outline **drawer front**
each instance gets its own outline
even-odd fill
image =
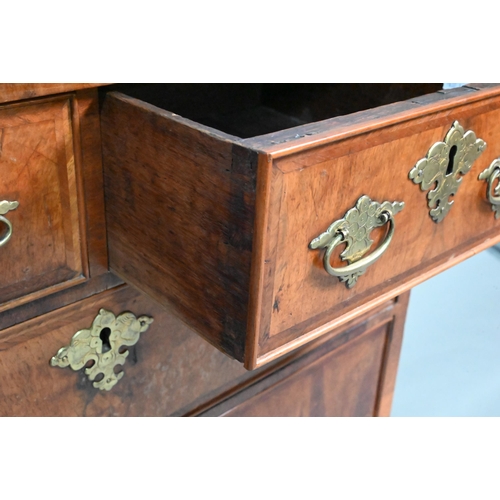
[[[260,299],[256,305],[257,365],[273,358],[289,346],[297,345],[323,333],[324,329],[411,287],[500,240],[500,221],[496,219],[486,195],[486,183],[477,177],[500,155],[500,98],[494,97],[478,101],[453,105],[443,110],[430,110],[424,114],[402,116],[397,120],[382,120],[365,133],[360,125],[346,132],[330,130],[318,145],[291,146],[281,151],[271,151],[266,159],[268,196],[262,219],[263,253],[260,262]],[[310,248],[310,242],[327,230],[333,222],[344,218],[347,211],[354,208],[363,194],[378,202],[404,202],[404,208],[394,216],[394,232],[391,242],[382,256],[365,271],[351,288],[327,272],[324,265],[325,250]],[[486,148],[472,164],[470,171],[462,177],[461,185],[452,198],[453,204],[445,218],[436,224],[430,216],[427,195],[409,177],[409,173],[435,143],[443,141],[456,119],[466,131],[471,130],[486,143]],[[372,251],[388,237],[388,224],[371,232]],[[332,266],[338,269],[348,264],[338,257],[346,247],[343,243],[333,252]]]
[[[500,153],[500,89],[496,87],[479,90],[470,88],[448,94],[437,94],[254,138],[241,140],[125,95],[113,93],[107,97],[103,110],[103,139],[110,254],[110,266],[119,276],[168,306],[210,342],[251,369],[260,366],[345,323],[409,289],[424,280],[500,240],[500,228],[486,196],[486,183],[477,177]],[[379,246],[388,247],[350,289],[324,269],[324,249],[310,249],[310,243],[353,208],[363,195],[376,202],[401,202],[392,221],[372,231],[369,236],[374,241],[367,255]],[[486,150],[475,160],[453,196],[454,205],[442,222],[436,223],[430,218],[427,195],[408,175],[435,143],[442,142],[455,121],[486,143]],[[345,265],[338,258],[345,245],[339,245],[330,262],[336,269]]]
[[[189,416],[226,413],[224,408],[236,406],[234,401],[246,400],[296,372],[312,374],[305,376],[315,388],[310,402],[318,406],[323,399],[330,400],[335,395],[335,414],[389,414],[408,300],[408,296],[398,298],[397,302],[386,303],[371,314],[354,322],[340,332],[333,332],[267,366],[251,372],[207,343],[174,316],[146,297],[127,285],[3,330],[0,334],[0,416]],[[110,390],[96,389],[83,368],[74,371],[69,367],[51,366],[51,360],[62,347],[68,346],[77,332],[82,339],[103,308],[118,318],[125,312],[132,312],[136,317],[147,316],[154,319],[135,344],[127,347],[129,354],[121,365],[123,376]],[[289,407],[296,406],[296,393],[281,396]],[[327,376],[318,387],[318,362]],[[264,415],[271,410],[261,403],[259,412]],[[107,327],[101,324],[99,339]],[[338,388],[340,379],[344,385],[342,390]]]
[[[2,331],[0,335],[0,416],[155,416],[182,415],[195,409],[228,389],[240,383],[253,374],[211,346],[178,320],[156,304],[130,287],[123,286]],[[138,317],[145,315],[153,318],[153,323],[143,332],[135,345],[128,347],[129,354],[122,366],[124,375],[109,391],[95,388],[82,369],[74,371],[69,367],[51,366],[50,360],[63,346],[67,346],[77,331],[89,329],[102,308],[118,316],[128,310]]]
[[[0,107],[0,200],[18,202],[18,206],[4,215],[12,227],[12,234],[8,242],[0,248],[0,267],[3,271],[0,286],[0,311],[42,295],[82,281],[86,271],[84,255],[82,248],[83,242],[79,205],[83,201],[79,197],[79,178],[76,172],[72,112],[70,99],[66,97],[22,105]],[[2,238],[7,235],[8,228],[7,223],[1,222]]]
[[[306,366],[232,408],[222,416],[241,417],[319,417],[324,416],[335,417],[339,416],[358,417],[375,416],[380,370],[383,359],[383,350],[387,334],[387,324],[352,341],[341,349],[328,354],[310,365]]]

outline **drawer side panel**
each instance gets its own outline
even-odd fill
[[[218,138],[175,115],[120,94],[109,94],[104,104],[102,120],[106,205],[109,245],[110,268],[128,282],[170,307],[192,327],[214,345],[239,360],[243,359],[245,339],[253,230],[257,155],[232,142]]]

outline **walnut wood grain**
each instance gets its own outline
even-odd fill
[[[274,363],[266,377],[249,381],[242,390],[225,398],[202,411],[199,416],[289,417],[306,416],[389,416],[408,300],[408,293],[395,302],[363,319],[358,319],[339,333],[332,331],[307,346],[296,351],[296,356],[278,365]]]
[[[0,332],[0,415],[7,416],[165,416],[185,411],[183,407],[193,407],[204,401],[225,384],[249,375],[240,364],[219,352],[152,301],[129,287],[125,286],[93,297]],[[82,372],[50,366],[49,361],[59,348],[67,344],[78,330],[89,327],[101,307],[118,314],[128,310],[138,315],[144,314],[154,317],[154,322],[131,350],[124,367],[125,375],[109,393],[94,388]]]
[[[388,326],[384,325],[352,341],[337,351],[327,354],[317,361],[306,365],[283,380],[239,404],[223,415],[235,417],[303,417],[374,416],[378,384],[378,378]]]
[[[108,84],[92,83],[2,83],[0,86],[0,103],[13,102],[11,101],[25,100],[37,97],[61,93],[69,92],[82,89],[99,87]]]
[[[238,360],[244,359],[246,368],[260,366],[410,289],[417,283],[500,240],[500,229],[492,215],[477,176],[500,152],[500,87],[466,87],[419,97],[369,110],[248,139],[238,138],[121,94],[107,95],[103,116],[104,155],[111,268],[126,280],[174,310],[210,342]],[[350,290],[323,271],[321,252],[309,250],[308,243],[348,210],[363,193],[378,201],[405,201],[406,207],[397,217],[396,234],[387,252]],[[436,226],[428,215],[426,195],[408,179],[408,172],[436,141],[441,141],[455,119],[490,144],[463,181],[454,206],[444,222]],[[377,244],[385,235],[382,229],[373,233]]]
[[[397,303],[391,302],[348,326],[340,335],[332,333],[258,370],[248,372],[238,363],[211,346],[170,313],[131,287],[122,286],[4,330],[0,332],[0,416],[173,416],[207,414],[208,409],[214,415],[237,397],[239,402],[249,398],[269,384],[313,363],[318,359],[335,351],[364,334],[382,326],[387,330],[395,317],[405,312]],[[82,371],[50,367],[49,360],[61,346],[67,345],[76,331],[89,327],[101,308],[106,308],[117,315],[125,311],[152,316],[155,320],[131,351],[123,367],[125,375],[109,393],[94,389]],[[365,365],[375,368],[376,361],[385,352],[383,343],[375,342],[367,346]],[[342,404],[348,412],[360,405],[355,400],[366,399],[366,393],[360,394],[345,392]],[[370,388],[380,379],[383,365],[379,362],[378,371],[369,383]],[[327,396],[337,383],[333,381],[331,387],[325,387]],[[261,412],[271,411],[264,407]],[[294,397],[288,403],[293,405]]]
[[[103,176],[102,161],[100,118],[97,89],[92,89],[77,91],[74,103],[74,119],[78,126],[79,141],[76,141],[78,152],[77,157],[80,161],[76,164],[81,168],[82,187],[83,191],[81,199],[84,200],[84,215],[80,218],[85,224],[88,246],[87,251],[89,262],[89,275],[93,277],[108,272],[107,237],[104,204]]]
[[[9,217],[15,225],[13,237],[0,253],[0,262],[3,268],[0,298],[0,329],[5,328],[120,284],[122,280],[109,273],[107,262],[107,247],[105,223],[100,125],[97,89],[87,89],[80,92],[0,107],[0,117],[2,145],[0,152],[0,184],[2,196],[22,196],[23,200],[17,210],[10,212]]]
[[[78,190],[79,179],[75,167],[74,142],[70,98],[64,97],[33,103],[1,107],[0,112],[0,132],[1,136],[0,157],[0,198],[19,201],[19,207],[8,215],[14,228],[13,237],[0,251],[0,266],[2,270],[2,283],[0,289],[0,311],[33,299],[33,294],[46,294],[48,289],[55,290],[67,287],[82,281],[86,272],[85,254],[82,250],[84,235],[81,229]]]
[[[260,318],[258,343],[261,355],[279,348],[334,318],[338,318],[375,300],[388,300],[387,292],[392,289],[395,295],[415,285],[414,279],[425,279],[447,262],[450,267],[456,256],[473,252],[487,241],[490,246],[500,239],[500,226],[491,214],[478,175],[500,152],[500,98],[492,97],[487,99],[426,116],[402,125],[397,124],[317,148],[306,148],[293,155],[279,156],[272,164],[273,176],[270,188],[270,206],[280,208],[269,211],[267,249],[261,262],[268,262],[264,269],[262,308]],[[362,276],[354,288],[348,289],[324,271],[321,252],[309,250],[308,243],[352,207],[363,193],[378,201],[405,201],[405,209],[396,216],[396,230],[394,239],[383,257]],[[426,195],[408,177],[408,172],[436,141],[442,141],[454,120],[459,120],[466,130],[471,129],[489,145],[462,182],[451,211],[442,223],[436,225],[429,216]],[[379,230],[378,239],[384,234]]]
[[[110,267],[122,278],[170,306],[212,343],[238,360],[243,360],[247,316],[245,305],[248,301],[255,187],[256,155],[223,138],[205,132],[168,113],[118,94],[111,94],[105,101],[102,120]]]
[[[409,291],[397,297],[392,324],[391,324],[386,341],[379,381],[379,390],[377,400],[375,407],[375,415],[382,417],[389,417],[391,413],[391,409],[395,388],[397,373],[402,346],[404,329],[410,297]]]
[[[36,317],[46,312],[55,310],[117,286],[123,284],[123,280],[109,272],[97,276],[65,289],[51,293],[32,301],[27,302],[14,308],[7,310],[0,314],[0,330],[2,330]]]

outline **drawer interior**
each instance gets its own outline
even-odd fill
[[[298,126],[410,99],[442,89],[442,84],[411,84],[407,83],[369,84],[284,84],[280,83],[264,84],[255,84],[124,84],[114,86],[116,90],[204,125],[242,139],[263,135]]]

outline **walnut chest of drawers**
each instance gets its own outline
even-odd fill
[[[0,315],[0,370],[2,374],[0,415],[389,415],[409,291],[415,285],[500,240],[500,223],[495,216],[500,150],[500,88],[494,85],[471,85],[445,92],[433,84],[342,85],[159,85],[35,84],[0,86],[0,201],[18,204],[4,213]],[[119,324],[122,312],[154,320],[125,351],[126,361],[117,366],[110,391],[86,377],[93,364],[76,371],[49,364],[60,348],[69,344],[77,331],[82,339],[101,310],[110,312]],[[103,356],[113,334],[97,334],[94,348]]]

